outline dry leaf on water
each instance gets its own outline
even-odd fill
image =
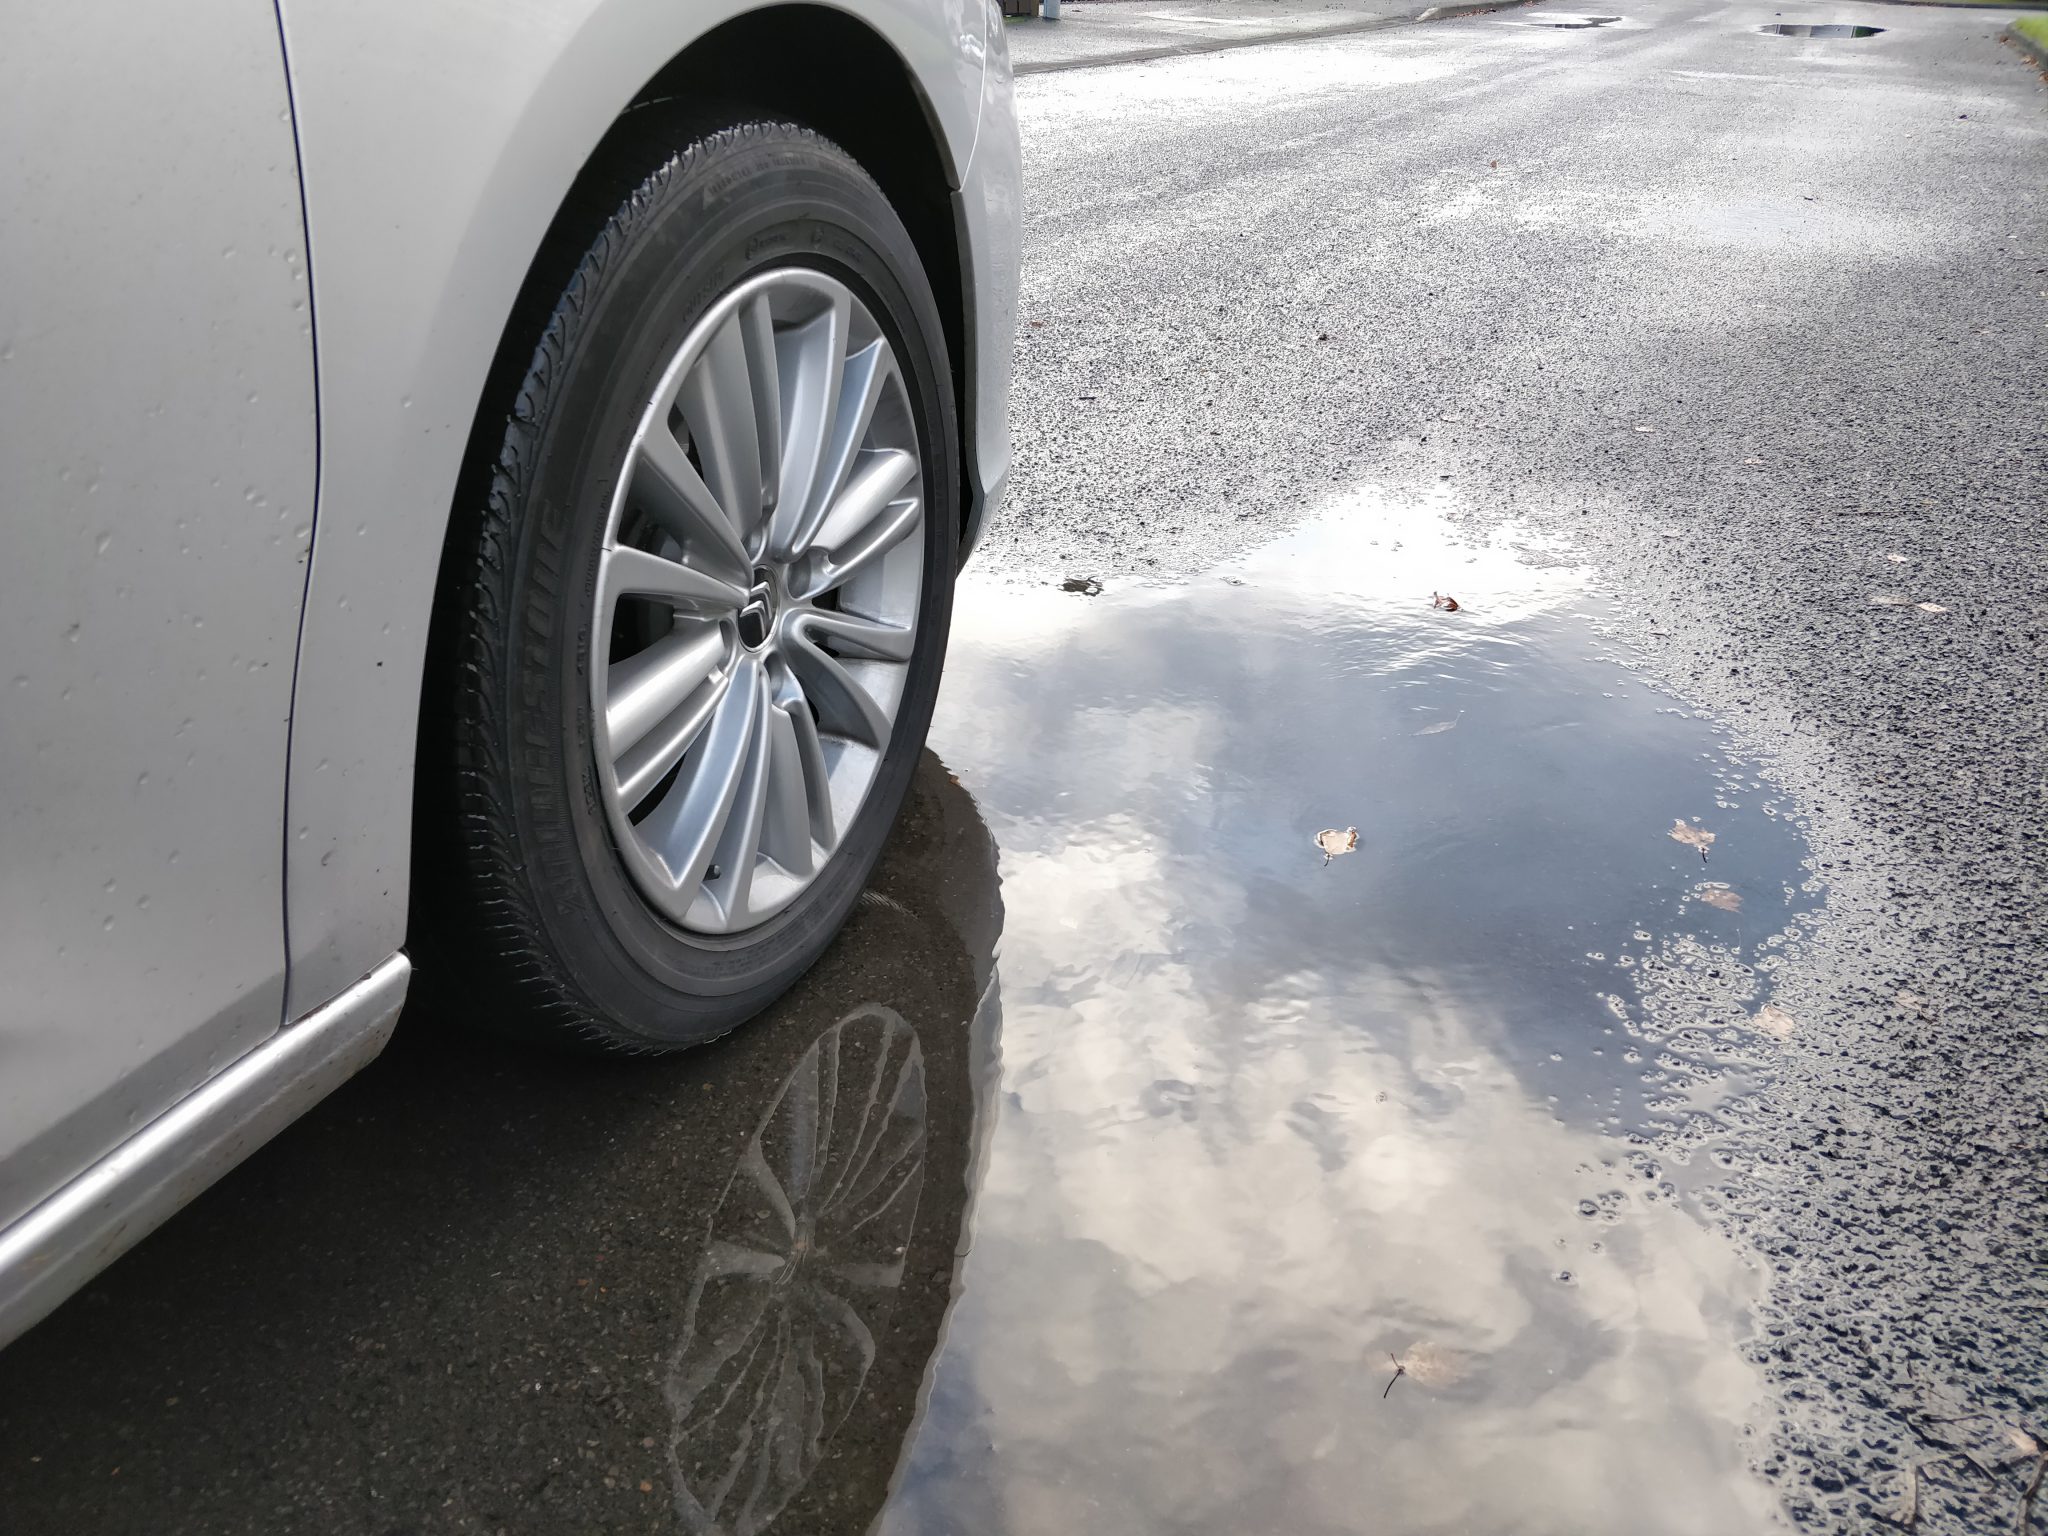
[[[1343,830],[1326,829],[1316,834],[1315,844],[1323,852],[1325,865],[1333,857],[1355,851],[1358,843],[1358,836],[1356,827],[1350,827]]]
[[[1674,840],[1699,850],[1703,863],[1707,860],[1707,850],[1715,842],[1716,834],[1703,828],[1691,825],[1681,819],[1676,820],[1668,835]]]
[[[1909,606],[1911,602],[1910,598],[1904,595],[1895,593],[1880,593],[1871,595],[1869,602],[1871,606]]]
[[[1773,1004],[1765,1004],[1754,1017],[1754,1022],[1758,1028],[1778,1039],[1788,1038],[1796,1029],[1796,1021],[1792,1015]]]
[[[1442,733],[1454,729],[1462,718],[1462,709],[1453,719],[1446,721],[1439,721],[1426,726],[1414,733],[1417,737]]]
[[[1407,1375],[1419,1384],[1427,1386],[1449,1386],[1463,1379],[1469,1371],[1464,1357],[1457,1351],[1425,1341],[1417,1341],[1400,1354],[1399,1360]]]
[[[1705,904],[1725,911],[1734,912],[1740,911],[1742,903],[1741,895],[1723,883],[1707,883],[1699,887],[1696,892],[1697,899]]]
[[[1919,611],[1931,614],[1943,614],[1949,611],[1948,607],[1929,601],[1914,604]]]
[[[1455,598],[1445,594],[1432,593],[1432,608],[1452,612],[1460,611],[1460,605]]]

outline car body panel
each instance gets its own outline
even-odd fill
[[[487,370],[534,252],[579,171],[613,121],[662,67],[717,24],[758,7],[727,0],[572,0],[419,4],[412,0],[360,0],[347,6],[280,0],[306,179],[317,322],[324,453],[316,538],[295,709],[287,877],[293,1015],[333,995],[403,943],[407,918],[413,766],[426,635],[451,498]],[[892,45],[926,92],[956,184],[972,155],[979,119],[987,10],[982,0],[876,0],[847,8]]]
[[[0,1230],[0,1346],[53,1310],[68,1294],[375,1057],[394,1029],[410,976],[410,961],[398,954],[319,1010],[272,1037],[148,1124],[20,1220]]]
[[[1020,278],[1022,203],[1022,154],[1011,63],[998,0],[990,0],[990,18],[980,126],[969,172],[956,196],[969,315],[963,327],[972,397],[968,414],[974,497],[960,550],[964,562],[991,518],[997,515],[1006,489],[1011,451],[1007,406],[1011,383]]]
[[[11,553],[0,631],[7,680],[0,722],[0,965],[10,980],[0,1026],[0,1225],[10,1220],[280,1028],[284,1004],[283,797],[293,667],[313,510],[316,445],[313,360],[301,205],[279,30],[268,0],[107,0],[89,9],[10,2],[0,52],[0,319],[0,489]]]

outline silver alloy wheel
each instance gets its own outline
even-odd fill
[[[599,567],[590,659],[594,757],[609,824],[637,889],[669,921],[692,932],[730,935],[785,909],[823,871],[866,798],[887,749],[913,652],[923,580],[923,467],[909,395],[889,342],[865,305],[840,281],[810,268],[787,267],[754,276],[721,299],[685,337],[642,415],[610,510]]]

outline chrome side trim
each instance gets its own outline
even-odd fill
[[[21,1334],[168,1217],[375,1057],[389,1038],[405,997],[412,966],[404,954],[395,954],[329,1002],[290,1025],[212,1079],[0,1233],[0,1347]]]

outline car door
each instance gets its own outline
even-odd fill
[[[278,23],[270,0],[85,0],[67,5],[0,0],[0,507],[8,554],[0,563],[0,1158],[0,1225],[12,1219],[278,1028],[284,993],[283,798],[293,665],[312,521],[316,447],[314,370],[302,203]]]

